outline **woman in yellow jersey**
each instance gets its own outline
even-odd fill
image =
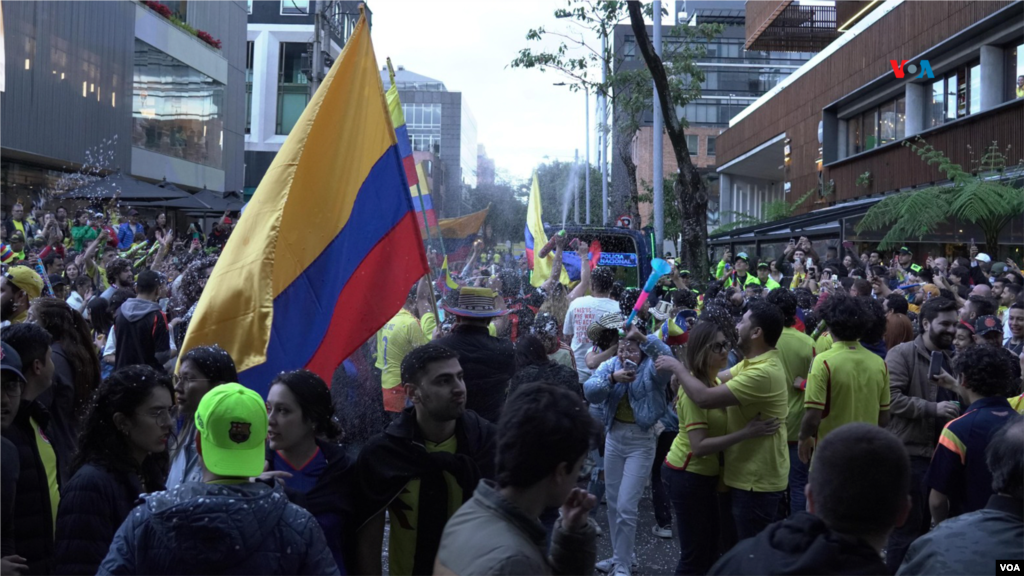
[[[681,555],[675,571],[677,575],[706,573],[718,557],[719,521],[717,489],[720,470],[719,455],[727,447],[749,438],[774,435],[780,425],[779,419],[751,420],[745,428],[731,434],[726,434],[726,411],[722,409],[701,409],[680,390],[676,406],[679,419],[679,432],[663,465],[661,476],[667,487],[677,521]],[[710,387],[719,384],[716,374],[727,366],[730,343],[719,326],[712,322],[700,322],[690,334],[686,354],[686,364],[695,377]]]

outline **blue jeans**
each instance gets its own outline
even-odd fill
[[[773,492],[758,492],[743,490],[731,489],[732,501],[732,513],[735,521],[737,536],[740,541],[755,536],[775,520],[777,516],[780,502],[784,496],[785,491]]]
[[[607,509],[614,564],[629,567],[634,553],[639,503],[650,475],[656,448],[656,438],[652,429],[642,430],[636,424],[615,421],[606,436],[605,451],[605,478],[607,502]]]
[[[677,533],[681,554],[675,571],[675,575],[704,575],[711,568],[718,556],[719,528],[719,513],[717,495],[718,476],[707,476],[675,469],[663,464],[661,468],[661,477],[666,487],[677,521]]]
[[[808,466],[799,459],[798,450],[798,444],[792,442],[789,446],[790,467],[789,478],[790,510],[790,515],[795,515],[797,512],[806,510],[806,506],[805,487],[807,483],[809,471]]]

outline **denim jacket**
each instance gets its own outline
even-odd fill
[[[619,383],[612,384],[611,377],[615,371],[622,369],[622,365],[617,356],[613,357],[601,364],[584,385],[584,390],[587,401],[593,404],[602,404],[604,408],[604,424],[607,430],[611,428],[619,401],[628,390],[630,404],[633,410],[636,423],[642,430],[647,431],[665,414],[667,407],[665,388],[671,378],[671,373],[658,373],[654,365],[658,355],[671,355],[670,348],[655,335],[649,335],[646,342],[641,348],[647,356],[640,364],[634,382],[629,384]]]

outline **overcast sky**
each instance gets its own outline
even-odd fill
[[[461,91],[477,122],[478,144],[484,144],[497,169],[509,171],[513,177],[524,178],[547,156],[551,159],[571,160],[577,148],[582,158],[585,153],[585,96],[551,84],[566,80],[557,73],[509,68],[509,64],[523,47],[540,45],[524,39],[528,30],[539,26],[565,31],[567,23],[553,18],[553,10],[563,2],[528,0],[492,2],[457,0],[426,3],[409,0],[370,1],[369,5],[373,13],[372,35],[378,61],[382,67],[388,55],[395,66],[401,65],[413,72],[442,81],[450,91]],[[596,141],[591,133],[592,162],[596,162]],[[595,105],[591,97],[591,127],[596,124]]]

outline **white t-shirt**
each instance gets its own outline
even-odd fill
[[[592,372],[586,365],[586,356],[593,344],[587,335],[587,330],[591,324],[607,314],[620,311],[619,303],[609,298],[600,298],[592,296],[584,296],[574,300],[570,305],[565,318],[563,330],[564,334],[572,337],[571,346],[576,360],[579,382],[584,382],[589,378]]]

